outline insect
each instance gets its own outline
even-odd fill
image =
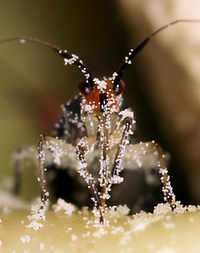
[[[48,194],[46,184],[49,171],[55,172],[53,163],[64,168],[70,168],[72,174],[81,175],[90,191],[92,201],[94,202],[94,212],[102,224],[104,221],[104,215],[107,209],[107,202],[111,196],[110,192],[114,185],[122,183],[124,178],[121,175],[123,168],[132,169],[133,162],[140,164],[139,157],[148,153],[152,153],[157,157],[159,172],[161,175],[162,189],[164,196],[164,200],[170,204],[172,208],[176,208],[176,199],[171,185],[162,150],[159,145],[153,141],[149,142],[134,144],[132,142],[133,129],[135,122],[132,110],[124,105],[122,95],[125,85],[121,78],[127,66],[131,64],[132,59],[146,46],[150,39],[163,30],[180,22],[200,22],[199,20],[177,20],[160,28],[144,39],[135,49],[131,49],[120,69],[108,78],[94,78],[89,70],[77,56],[68,54],[66,50],[62,50],[45,42],[29,38],[17,37],[1,40],[0,43],[18,40],[22,42],[30,42],[37,43],[50,48],[64,59],[65,64],[75,64],[81,70],[86,79],[77,86],[81,94],[63,106],[63,115],[57,124],[51,136],[40,136],[38,147],[39,173],[39,177],[41,193],[41,208],[43,209],[48,201]],[[45,146],[53,154],[53,161],[48,161],[48,156],[45,152]],[[73,188],[76,183],[69,180],[65,183],[67,189]],[[48,163],[45,170],[45,160]]]

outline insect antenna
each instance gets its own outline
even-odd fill
[[[13,41],[18,40],[23,43],[26,42],[26,41],[40,44],[50,48],[51,49],[55,52],[59,54],[61,57],[65,58],[65,63],[74,64],[78,66],[84,74],[86,79],[86,81],[89,85],[91,90],[93,90],[93,80],[91,72],[88,69],[79,58],[78,56],[71,54],[73,55],[68,54],[66,50],[62,50],[57,47],[45,42],[35,39],[20,37],[14,37],[8,39],[0,40],[0,43],[10,42]]]
[[[126,68],[126,67],[132,63],[131,60],[144,48],[151,39],[153,37],[157,34],[163,30],[172,26],[178,23],[200,23],[200,20],[194,20],[180,19],[175,21],[174,21],[160,28],[151,34],[142,41],[135,49],[131,49],[129,52],[128,56],[125,57],[125,61],[121,67],[115,75],[114,84],[114,89],[115,89],[119,82]]]

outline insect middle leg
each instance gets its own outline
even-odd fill
[[[85,138],[81,139],[77,145],[76,148],[69,144],[59,139],[54,138],[49,136],[45,136],[41,135],[39,140],[38,149],[39,169],[40,173],[39,177],[41,194],[41,198],[42,206],[45,206],[48,200],[48,193],[46,189],[46,179],[44,162],[45,162],[44,146],[45,146],[52,151],[55,158],[55,162],[59,164],[61,156],[76,156],[75,162],[78,156],[79,162],[79,167],[77,163],[77,168],[76,168],[79,173],[85,180],[91,192],[92,196],[92,200],[94,201],[95,205],[100,212],[100,222],[103,222],[103,217],[101,208],[102,208],[101,202],[95,180],[94,180],[93,176],[89,171],[88,166],[86,162],[85,155],[93,145],[88,143],[90,143],[89,139]]]
[[[144,155],[151,152],[152,153],[158,157],[158,164],[159,172],[161,175],[160,180],[161,178],[162,186],[163,184],[162,189],[164,196],[164,200],[174,209],[176,206],[176,198],[172,188],[170,180],[170,176],[168,175],[168,171],[166,165],[163,153],[161,148],[158,144],[153,141],[151,142],[143,142],[133,145],[127,145],[124,158],[124,163],[132,158],[134,160],[136,160],[140,155]],[[126,167],[128,166],[123,165]]]

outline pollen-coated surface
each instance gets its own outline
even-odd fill
[[[72,253],[82,253],[86,252],[95,253],[107,252],[114,253],[127,253],[134,252],[141,253],[164,252],[185,253],[192,252],[196,253],[199,252],[199,237],[200,229],[198,225],[200,220],[200,213],[195,206],[188,207],[188,212],[185,213],[186,209],[181,207],[179,216],[170,211],[170,206],[161,204],[155,208],[154,214],[149,214],[142,212],[133,216],[125,216],[124,207],[116,207],[111,209],[107,215],[109,216],[109,222],[104,225],[94,225],[93,220],[94,216],[85,209],[78,213],[74,211],[70,216],[61,211],[56,212],[52,211],[47,211],[45,220],[40,221],[41,225],[36,231],[32,228],[26,228],[30,221],[27,217],[30,213],[27,211],[16,211],[9,213],[0,212],[0,252],[9,253],[27,252],[32,253],[38,252],[59,253],[65,252]]]

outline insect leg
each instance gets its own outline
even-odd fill
[[[84,178],[91,192],[92,196],[92,200],[94,201],[95,205],[100,212],[100,222],[103,223],[102,206],[98,190],[96,186],[96,183],[92,175],[89,171],[85,156],[92,148],[93,144],[93,139],[91,140],[88,138],[82,138],[77,145],[76,148],[70,144],[58,139],[48,136],[40,136],[40,139],[38,147],[39,155],[40,182],[41,196],[41,200],[44,205],[47,200],[47,196],[48,194],[46,188],[46,182],[44,162],[45,161],[44,146],[47,146],[48,149],[52,151],[54,158],[54,162],[59,165],[61,164],[60,158],[66,156],[68,161],[68,165],[65,160],[65,167],[72,166],[73,164],[73,168],[78,171],[80,175]],[[79,163],[76,163],[78,159]]]
[[[40,185],[41,197],[41,201],[42,205],[41,208],[45,208],[44,207],[48,200],[48,193],[46,189],[46,181],[45,170],[44,163],[45,159],[43,147],[46,143],[46,137],[42,135],[41,135],[39,140],[38,147],[38,151],[39,169],[39,177]]]
[[[41,199],[42,205],[46,203],[48,200],[47,195],[48,197],[48,193],[46,189],[46,177],[45,172],[46,170],[44,164],[45,163],[49,162],[47,161],[47,157],[45,157],[44,147],[45,145],[47,149],[51,151],[54,158],[54,162],[59,166],[60,165],[66,167],[70,167],[76,169],[77,169],[78,166],[77,157],[75,153],[75,147],[70,144],[65,142],[60,139],[57,139],[50,136],[45,136],[41,135],[40,138],[38,145],[38,150],[39,170],[39,177],[41,193]],[[61,160],[62,157],[66,157],[65,161]]]
[[[89,169],[85,158],[85,154],[92,148],[92,143],[90,143],[90,139],[86,138],[82,138],[79,142],[76,147],[76,153],[79,159],[80,163],[81,163],[79,168],[78,169],[79,174],[84,178],[91,192],[92,196],[92,200],[93,200],[95,205],[100,212],[100,222],[103,223],[103,213],[104,211],[102,207],[102,203],[99,195],[100,195],[96,186],[96,183],[93,176],[89,171]]]
[[[171,185],[170,178],[165,162],[164,156],[161,148],[158,144],[153,141],[151,142],[147,142],[141,143],[143,142],[133,145],[127,145],[125,153],[124,162],[126,162],[127,157],[130,162],[130,155],[134,161],[135,160],[141,155],[145,155],[146,153],[153,152],[158,158],[158,163],[159,173],[161,174],[161,178],[160,178],[163,185],[162,189],[164,196],[164,200],[168,203],[169,203],[172,208],[175,208],[176,206],[175,202],[176,200],[175,194],[173,193],[173,189]],[[123,164],[126,168],[129,166],[124,165]]]
[[[112,177],[114,176],[116,178],[115,176],[119,176],[120,171],[121,173],[121,169],[122,157],[124,156],[125,148],[128,142],[128,137],[130,133],[130,129],[132,125],[133,119],[132,117],[125,117],[121,122],[121,126],[120,126],[123,130],[121,140],[119,144],[119,145],[114,161],[112,171]],[[115,183],[117,183],[116,181]]]

